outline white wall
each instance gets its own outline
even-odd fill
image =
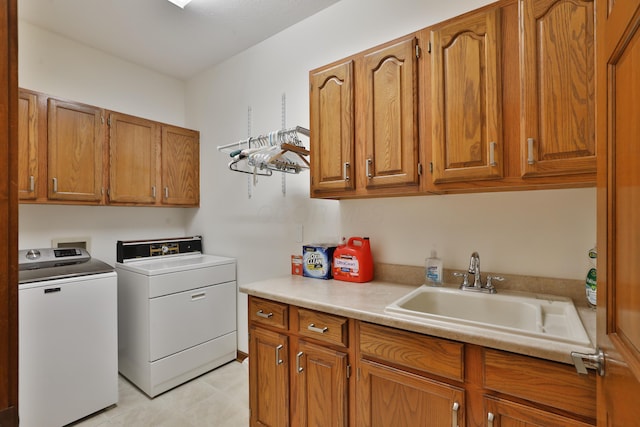
[[[21,87],[39,91],[47,94],[181,126],[185,125],[185,83],[181,81],[114,57],[79,43],[44,30],[20,19],[19,24],[19,83]],[[90,237],[91,241],[91,255],[112,264],[115,262],[115,246],[117,240],[121,240],[182,236],[186,233],[187,212],[191,209],[37,205],[21,204],[19,210],[19,248],[50,247],[52,239],[63,238]]]
[[[375,261],[421,266],[432,248],[437,249],[447,268],[466,268],[471,251],[479,250],[484,271],[579,279],[584,277],[588,250],[595,243],[595,189],[559,190],[336,201],[310,200],[308,173],[287,177],[287,195],[282,197],[280,176],[259,179],[257,186],[248,186],[246,175],[230,172],[226,167],[229,158],[216,150],[216,146],[247,138],[248,106],[252,107],[251,126],[254,135],[281,127],[281,94],[286,93],[286,126],[309,125],[308,71],[312,69],[488,3],[480,0],[457,2],[413,0],[342,0],[331,7],[190,80],[187,86],[187,115],[190,125],[201,130],[202,156],[202,207],[193,213],[190,229],[203,231],[207,251],[238,257],[238,282],[243,283],[289,273],[289,255],[301,252],[302,243],[296,241],[296,226],[303,225],[305,243],[335,241],[344,236],[370,236]],[[246,352],[246,296],[239,295],[239,349]]]

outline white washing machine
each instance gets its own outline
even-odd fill
[[[131,381],[149,396],[153,397],[236,358],[237,340],[236,300],[237,296],[236,273],[236,260],[231,258],[202,254],[202,240],[200,236],[181,238],[139,241],[118,241],[116,270],[118,274],[118,356],[120,373]]]
[[[83,248],[43,248],[19,251],[19,418],[21,427],[60,427],[117,403],[118,395],[117,339],[117,278],[113,267],[90,256]]]

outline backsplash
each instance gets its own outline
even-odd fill
[[[504,281],[496,284],[496,290],[504,289],[562,296],[571,298],[576,306],[587,306],[585,294],[585,286],[584,281],[578,280],[518,275],[489,272],[483,272],[483,282],[487,274],[504,277]],[[393,264],[374,263],[374,280],[419,286],[425,283],[425,271],[424,266],[413,266]],[[452,274],[461,270],[445,269],[443,271],[443,283],[448,284],[461,284],[461,279]]]

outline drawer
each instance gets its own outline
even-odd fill
[[[370,358],[415,370],[448,378],[459,381],[464,381],[464,344],[434,337],[377,325],[365,323],[360,323],[360,329],[359,334],[361,355],[365,358]]]
[[[300,308],[297,310],[298,316],[298,334],[307,337],[344,347],[348,347],[348,319],[342,317]]]
[[[289,326],[288,321],[288,305],[286,304],[276,302],[253,297],[249,297],[249,318],[250,322],[266,325],[285,330],[288,330]]]
[[[560,409],[576,414],[596,419],[596,380],[594,371],[590,370],[588,375],[579,375],[573,366],[569,365],[491,349],[484,349],[484,386],[489,389]]]

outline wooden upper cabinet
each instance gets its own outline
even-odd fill
[[[311,132],[310,146],[311,156],[311,194],[329,191],[347,191],[355,189],[355,150],[354,97],[354,83],[353,79],[354,67],[354,60],[349,60],[319,71],[310,73],[310,92]]]
[[[521,160],[523,177],[548,176],[596,172],[595,130],[594,37],[594,1],[588,0],[520,0],[521,34],[522,125],[521,142],[523,146]]]
[[[119,113],[109,113],[109,143],[110,161],[109,172],[110,180],[108,196],[110,203],[135,203],[154,204],[160,190],[157,186],[157,155],[160,143],[160,125],[156,122]]]
[[[104,110],[92,106],[49,98],[48,103],[48,198],[54,200],[62,200],[92,202],[100,202],[103,198],[103,184]]]
[[[385,186],[419,185],[418,116],[418,78],[417,39],[414,35],[382,48],[365,54],[362,63],[364,74],[362,78],[357,84],[363,98],[364,132],[360,133],[357,145],[363,154],[357,173],[367,189]]]
[[[200,199],[199,152],[199,132],[173,126],[163,125],[162,130],[161,147],[162,167],[161,171],[162,177],[162,203],[169,205],[198,206]]]
[[[37,95],[28,91],[20,90],[18,104],[18,189],[19,199],[24,200],[32,200],[37,198],[36,184],[39,177],[38,172],[38,155],[39,151],[38,126],[38,102]]]
[[[431,31],[431,64],[432,162],[434,183],[503,178],[503,159],[500,50],[501,42],[501,10],[496,8],[491,10],[486,10],[454,20]]]

